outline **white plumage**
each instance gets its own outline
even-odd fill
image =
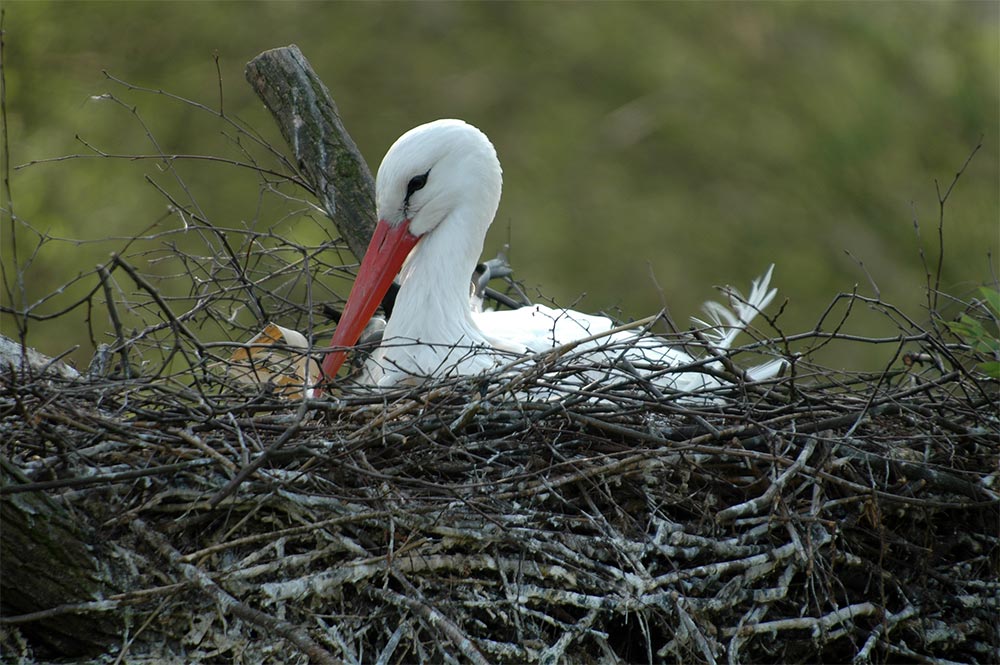
[[[381,343],[365,365],[362,381],[382,387],[418,383],[431,377],[478,374],[510,362],[516,355],[538,352],[612,330],[614,324],[609,318],[535,305],[508,311],[478,311],[470,305],[469,282],[500,199],[502,172],[493,146],[482,132],[461,120],[440,120],[417,127],[400,137],[387,153],[377,173],[378,228],[366,254],[331,347],[353,346],[398,269],[400,288]],[[665,374],[656,370],[690,364],[695,358],[657,337],[632,331],[621,331],[582,343],[576,350],[586,352],[585,359],[596,367],[591,379],[623,359],[655,377],[656,384],[686,392],[721,386],[720,380],[696,370]],[[717,354],[730,349],[735,338],[774,297],[770,269],[754,282],[747,299],[730,290],[730,305],[706,303],[709,323],[695,319],[696,324],[710,328],[705,336]],[[780,371],[782,361],[772,361],[747,372],[751,379],[766,379]],[[343,352],[329,353],[324,363],[324,374],[332,379],[343,360]]]

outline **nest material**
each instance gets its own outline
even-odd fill
[[[5,472],[4,518],[31,504],[33,526],[68,513],[104,575],[106,587],[54,607],[30,607],[30,564],[5,549],[3,649],[10,656],[121,654],[129,662],[494,662],[995,662],[998,657],[998,428],[995,386],[962,371],[931,370],[843,383],[828,372],[823,383],[786,377],[773,386],[740,385],[721,405],[692,406],[638,385],[540,402],[500,399],[487,382],[448,382],[396,395],[351,395],[290,405],[267,397],[214,398],[137,381],[85,383],[4,374],[0,407]],[[89,621],[102,626],[91,638],[58,632]],[[71,566],[54,555],[41,566]]]
[[[517,378],[442,383],[399,394],[342,394],[328,400],[282,401],[279,388],[246,395],[247,385],[217,369],[270,319],[313,335],[319,303],[338,301],[326,277],[342,273],[336,245],[294,244],[311,219],[306,213],[239,226],[204,218],[173,155],[162,167],[180,191],[162,188],[179,220],[146,244],[130,240],[105,264],[79,278],[87,294],[71,306],[107,313],[113,329],[85,376],[52,374],[50,358],[0,365],[0,658],[30,663],[54,658],[109,662],[378,663],[431,662],[1000,662],[1000,524],[997,383],[980,371],[993,346],[977,353],[941,325],[924,331],[892,306],[854,294],[837,296],[811,332],[786,338],[768,318],[783,356],[793,361],[788,375],[766,385],[743,384],[735,357],[721,360],[735,388],[717,402],[685,403],[641,381],[589,384],[589,376],[567,382],[577,388],[559,396],[547,383],[575,374],[574,358],[539,359]],[[366,247],[373,183],[331,104],[302,55],[292,47],[263,53],[248,65],[248,78],[272,109],[294,153],[260,172],[259,195],[285,198],[290,184],[313,191],[358,256]],[[897,357],[932,362],[870,376],[845,375],[811,365],[811,353],[829,344],[873,343],[898,345]],[[876,341],[847,332],[845,324],[856,302],[886,315],[900,334]],[[230,117],[188,101],[237,135],[240,160],[260,139]],[[64,322],[25,305],[18,328]],[[324,140],[299,141],[303,126],[338,126],[309,133]],[[314,233],[327,238],[326,222],[312,220]],[[929,312],[941,324],[929,282]],[[358,176],[331,185],[329,174]],[[160,292],[183,281],[188,292]],[[996,314],[989,314],[985,330],[995,333]],[[530,403],[524,394],[552,397]]]

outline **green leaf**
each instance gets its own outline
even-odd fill
[[[980,294],[992,310],[995,315],[1000,316],[1000,291],[985,286],[979,288]]]
[[[982,333],[982,327],[978,322],[963,313],[958,321],[954,321],[946,322],[947,327],[955,334],[961,337],[967,342],[971,339]]]
[[[1000,362],[996,361],[990,361],[979,364],[979,369],[988,376],[995,379],[1000,379]]]

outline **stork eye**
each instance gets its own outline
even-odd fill
[[[429,171],[425,173],[411,178],[407,186],[406,198],[409,199],[413,193],[421,189],[426,185],[429,173]]]

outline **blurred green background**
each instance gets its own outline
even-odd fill
[[[681,325],[721,283],[742,287],[774,261],[774,282],[788,301],[780,326],[787,333],[811,330],[834,296],[854,288],[874,296],[866,269],[886,299],[918,321],[927,319],[922,247],[932,264],[937,255],[937,180],[945,189],[982,135],[983,144],[946,207],[943,290],[964,298],[996,275],[1000,227],[1000,92],[1000,20],[997,2],[765,3],[616,3],[8,2],[5,6],[6,114],[11,168],[36,160],[89,151],[76,137],[108,153],[155,153],[146,129],[163,151],[238,156],[219,119],[159,95],[129,91],[101,73],[218,107],[219,85],[213,54],[219,55],[226,110],[284,148],[272,121],[242,78],[244,63],[264,49],[296,43],[324,79],[373,172],[388,146],[408,128],[438,117],[461,117],[484,129],[498,149],[505,173],[504,196],[485,251],[490,256],[507,241],[518,279],[562,305],[638,318],[668,306]],[[36,164],[11,171],[12,201],[4,201],[2,258],[8,279],[21,269],[24,289],[2,295],[4,305],[22,308],[96,265],[153,224],[177,226],[162,195],[145,180],[165,178],[157,162],[87,159]],[[221,225],[278,224],[299,202],[262,197],[257,176],[223,164],[177,163],[205,214]],[[29,325],[28,341],[50,355],[80,343],[72,358],[84,366],[94,350],[81,312]],[[881,368],[895,348],[843,346],[828,362],[847,368]],[[860,335],[893,335],[897,330],[883,317],[856,312],[848,327]],[[322,243],[333,231],[290,218],[283,231]],[[97,281],[92,277],[39,307],[35,313],[55,312]],[[125,107],[99,98],[109,91],[136,109],[146,128]],[[105,313],[94,311],[91,322],[98,330],[107,325]],[[8,336],[16,329],[9,314],[0,325]],[[14,261],[11,229],[17,233],[17,266]],[[54,238],[39,247],[35,231]]]

